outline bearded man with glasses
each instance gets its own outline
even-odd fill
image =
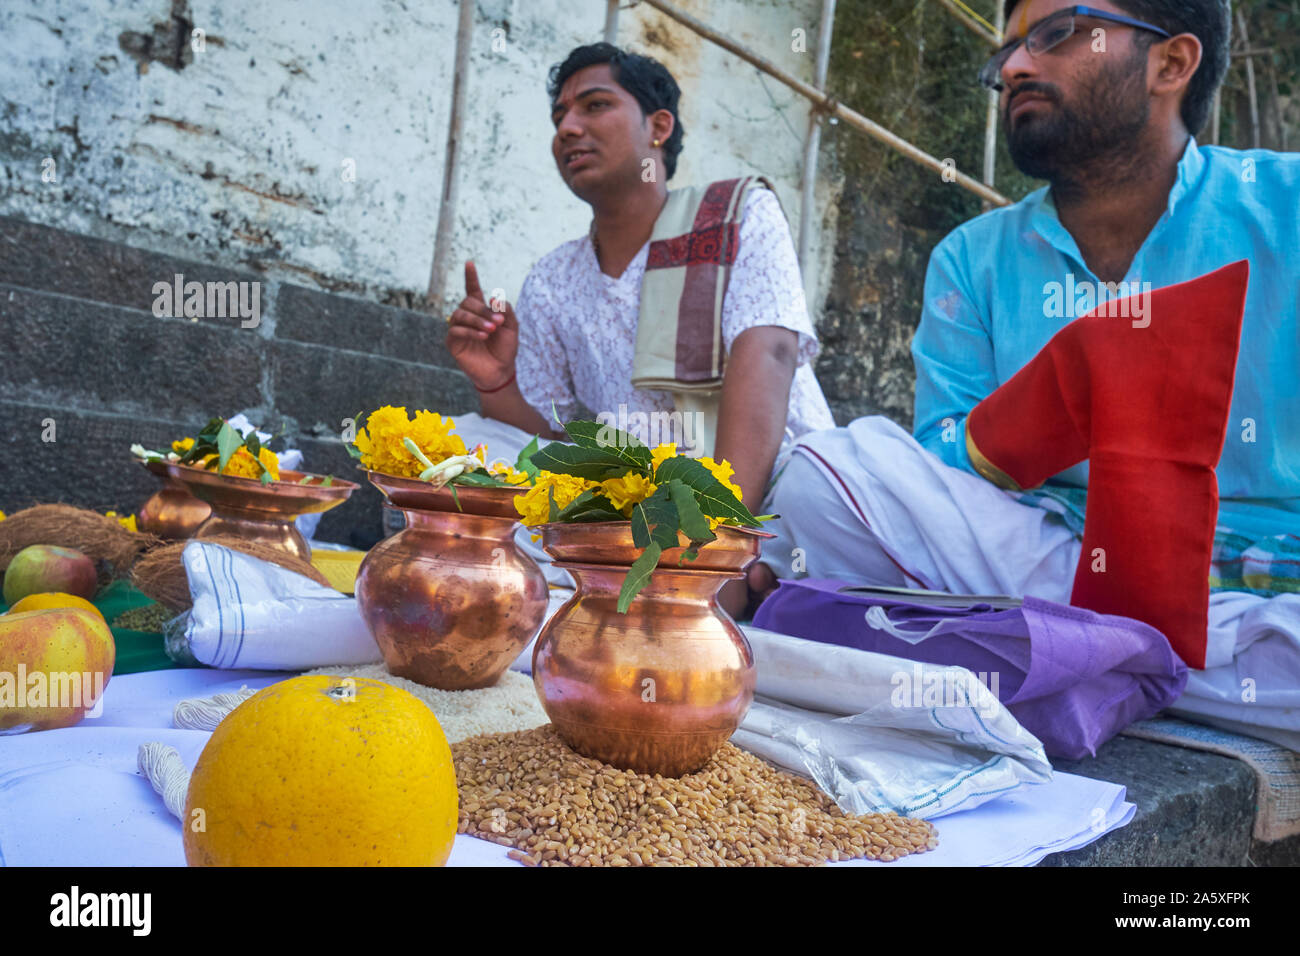
[[[1048,186],[954,229],[932,252],[913,354],[917,374],[913,436],[879,416],[804,437],[763,510],[782,515],[748,583],[760,599],[780,577],[800,576],[975,594],[1030,595],[1140,620],[1158,629],[1192,671],[1174,710],[1300,748],[1300,154],[1203,146],[1196,143],[1229,60],[1229,9],[1221,0],[1098,0],[1090,7],[1053,0],[1006,0],[1006,42],[977,74],[982,87],[999,91],[1002,123],[1016,167]],[[759,609],[757,624],[770,619],[780,594]]]

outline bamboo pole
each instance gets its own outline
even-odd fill
[[[454,233],[458,194],[458,161],[462,139],[462,123],[464,114],[475,6],[475,0],[460,0],[456,42],[451,104],[444,164],[444,180],[435,238],[434,253],[426,299],[426,310],[431,311],[441,310],[452,237]]]
[[[616,44],[617,40],[619,9],[619,0],[607,0],[607,4],[606,17],[603,38],[605,43]]]
[[[972,32],[994,48],[1001,46],[1003,23],[1001,11],[1002,7],[1000,0],[998,0],[998,16],[996,22],[997,34],[990,33],[987,27],[972,17],[951,0],[939,0],[940,4],[946,8],[951,14]]]
[[[984,153],[983,182],[992,189],[995,183],[996,149],[1000,93],[992,90],[987,93],[986,121],[984,145]],[[1002,35],[1004,28],[1004,19],[1003,6],[1000,0],[995,0],[995,26],[999,35]],[[987,201],[984,205],[987,211],[988,205]]]
[[[793,76],[663,0],[643,0],[647,4],[776,79],[810,100],[820,109],[893,149],[910,159],[948,177],[964,188],[997,206],[1010,205],[1011,200],[975,179],[949,166],[861,114],[837,102],[833,98],[804,81]]]
[[[1258,105],[1253,57],[1246,53],[1246,71],[1250,112],[1252,148],[1260,148],[1260,131]],[[1236,21],[1243,49],[1249,51],[1249,41],[1246,21],[1239,6],[1236,11]]]
[[[815,190],[823,117],[817,110],[811,110],[803,160],[798,248],[798,259],[801,267],[807,267],[815,204]],[[814,80],[817,89],[824,89],[827,75],[836,0],[823,0],[818,34]]]

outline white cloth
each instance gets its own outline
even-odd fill
[[[762,559],[782,578],[804,576],[842,580],[850,583],[916,587],[961,593],[1027,595],[1068,604],[1081,545],[1057,515],[1019,502],[976,475],[948,466],[890,420],[877,416],[857,419],[845,427],[804,436],[763,508],[782,516],[765,526],[778,536],[765,543]],[[1286,595],[1270,599],[1242,592],[1216,592],[1210,596],[1207,669],[1191,672],[1184,694],[1171,709],[1211,723],[1220,718],[1286,747],[1300,744],[1300,595]]]
[[[929,819],[968,810],[1028,786],[1049,783],[1053,772],[1041,745],[970,672],[963,668],[923,665],[882,654],[813,642],[749,626],[743,628],[754,654],[758,695],[732,742],[788,769],[813,778],[848,813],[892,812]],[[914,673],[924,682],[932,679],[962,691],[931,707],[898,692],[901,677],[910,680]]]
[[[622,405],[629,414],[673,411],[675,406],[670,392],[633,389],[631,381],[641,290],[650,243],[645,244],[619,278],[603,275],[588,236],[562,244],[537,262],[525,280],[515,310],[520,325],[517,377],[522,396],[549,422],[552,418],[552,402],[562,421],[575,416],[579,403],[592,413],[618,415]],[[810,364],[819,348],[807,310],[790,230],[774,194],[763,188],[749,193],[740,232],[740,243],[723,304],[722,327],[724,346],[728,353],[739,334],[755,326],[781,326],[799,333],[799,364],[791,385],[787,432],[791,440],[811,430],[833,427],[835,422]],[[632,421],[626,429],[648,444],[656,438]],[[660,435],[658,441],[685,441]]]
[[[8,737],[0,748],[0,866],[184,866],[181,827],[137,768],[138,745],[154,740],[175,747],[187,766],[193,768],[210,734],[172,728],[172,709],[180,699],[237,691],[242,684],[258,689],[285,677],[264,672],[192,669],[150,672],[116,677],[105,687],[104,715],[69,728]],[[938,820],[939,848],[892,864],[863,861],[830,865],[904,866],[1031,865],[1048,853],[1079,848],[1130,821],[1135,809],[1119,785],[1058,772],[1050,783],[1016,792],[972,810]],[[460,834],[456,839],[449,866],[519,866],[507,857],[508,848]]]
[[[355,599],[273,564],[210,542],[192,539],[181,552],[193,603],[184,623],[184,641],[190,653],[201,663],[220,668],[255,668],[296,670],[332,664],[357,664],[378,661],[383,657],[358,610]]]

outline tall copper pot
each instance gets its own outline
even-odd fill
[[[544,617],[549,597],[546,579],[536,562],[517,547],[513,536],[519,520],[513,502],[517,489],[466,487],[434,489],[428,483],[371,472],[370,479],[406,517],[406,528],[372,548],[359,568],[355,592],[361,614],[381,650],[390,673],[445,690],[477,689],[495,684],[536,633]]]
[[[211,514],[211,506],[196,498],[181,484],[169,475],[165,465],[158,461],[143,462],[143,466],[162,481],[162,487],[141,506],[138,513],[138,529],[171,540],[185,539],[192,536]]]
[[[533,680],[543,707],[564,740],[577,752],[621,768],[673,777],[698,770],[737,729],[752,702],[756,678],[752,651],[742,632],[717,603],[717,592],[726,581],[737,578],[758,556],[765,533],[723,526],[717,529],[718,539],[702,547],[696,561],[678,563],[684,548],[666,550],[649,582],[623,615],[617,612],[618,593],[638,550],[633,544],[629,521],[542,525],[544,549],[576,579],[576,594],[544,625],[533,651]]]

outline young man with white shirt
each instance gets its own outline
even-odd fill
[[[557,436],[551,407],[566,421],[584,408],[592,415],[634,423],[698,411],[708,440],[696,443],[688,427],[681,436],[656,436],[731,463],[747,506],[758,510],[782,445],[835,423],[810,365],[818,350],[788,226],[775,194],[758,179],[728,180],[689,192],[668,190],[684,135],[678,115],[679,87],[659,62],[600,43],[577,48],[551,71],[549,86],[555,130],[551,151],[565,185],[592,208],[593,220],[588,236],[565,243],[538,261],[525,280],[516,311],[507,303],[486,301],[474,262],[466,262],[466,296],[449,319],[448,349],[479,392],[483,415],[545,437]],[[658,337],[659,365],[645,357],[652,334]]]

